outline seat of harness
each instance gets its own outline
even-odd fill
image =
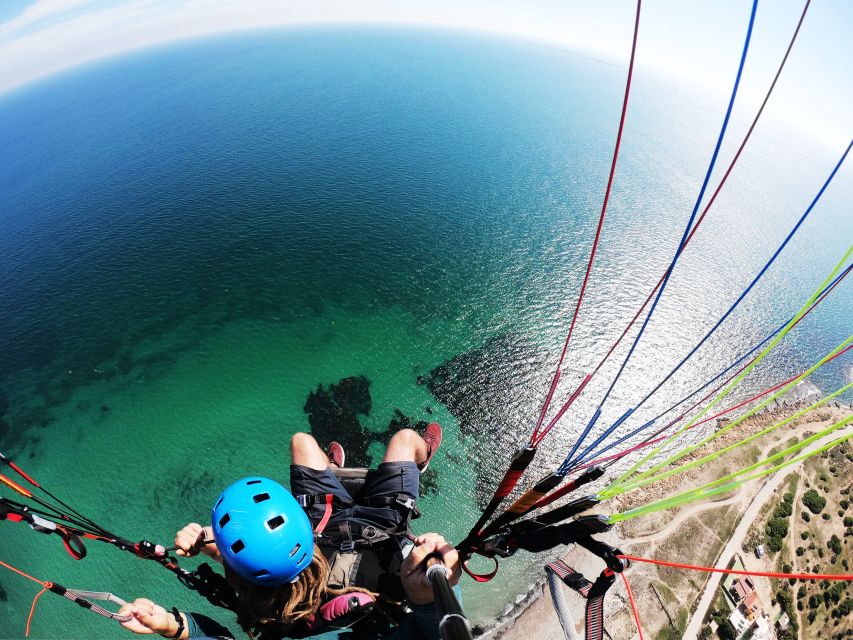
[[[303,509],[307,510],[316,505],[324,505],[324,515],[315,528],[319,543],[334,511],[358,507],[378,508],[393,506],[403,508],[406,512],[402,528],[408,531],[408,522],[421,516],[414,498],[404,492],[383,496],[365,496],[361,495],[366,482],[378,470],[363,468],[334,468],[333,472],[353,501],[346,501],[330,493],[298,494],[294,496]],[[353,523],[353,527],[360,527],[360,531],[346,532],[346,538],[360,537],[368,544],[380,541],[400,532],[397,527],[392,531],[381,532],[375,527]]]

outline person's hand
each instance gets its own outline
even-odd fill
[[[172,635],[178,630],[178,625],[173,615],[160,606],[145,598],[139,598],[122,606],[118,613],[120,615],[132,615],[131,619],[126,622],[120,622],[121,626],[134,633],[147,635],[154,634],[167,634]]]
[[[433,601],[432,585],[426,575],[427,565],[427,559],[431,556],[437,556],[441,558],[449,573],[448,579],[451,586],[457,584],[461,575],[459,567],[459,557],[455,548],[440,535],[436,533],[429,533],[415,538],[414,542],[415,546],[401,566],[401,579],[410,603],[415,604],[426,604]]]
[[[176,549],[176,555],[184,557],[192,557],[201,552],[217,560],[219,559],[219,553],[216,545],[212,543],[205,545],[205,541],[213,539],[212,527],[203,527],[199,524],[195,523],[190,523],[177,532],[174,542]]]

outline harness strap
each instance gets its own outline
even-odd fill
[[[329,521],[333,511],[334,497],[332,494],[325,494],[325,510],[322,518],[315,529],[315,534],[319,535],[323,533]]]
[[[588,592],[585,616],[586,640],[603,640],[605,630],[604,625],[604,601],[606,593],[615,582],[616,577],[616,573],[609,569],[605,569],[592,585]]]
[[[557,560],[546,564],[546,571],[550,571],[559,577],[563,583],[578,593],[585,599],[587,599],[590,591],[592,589],[593,583],[586,579],[582,574],[571,567],[561,560]]]
[[[605,568],[595,582],[591,582],[580,573],[561,560],[555,560],[545,565],[546,572],[556,575],[566,585],[578,593],[586,600],[585,623],[585,640],[603,640],[605,632],[604,623],[604,600],[607,592],[615,582],[616,573],[609,568]]]
[[[358,504],[369,507],[394,506],[401,506],[409,511],[412,518],[418,518],[421,514],[417,506],[416,501],[406,494],[402,493],[398,493],[391,496],[369,497],[360,500]],[[330,498],[334,507],[343,508],[355,507],[354,503],[341,500],[340,498],[331,494],[298,494],[295,497],[301,506],[305,509],[317,504],[321,504],[328,505]]]

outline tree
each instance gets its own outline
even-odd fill
[[[842,545],[840,540],[837,535],[833,534],[831,538],[827,543],[827,547],[831,550],[837,555],[841,554],[842,550]]]
[[[738,636],[736,629],[728,619],[724,619],[722,623],[719,624],[717,631],[718,636],[722,640],[736,640]]]
[[[789,524],[787,518],[773,518],[768,523],[766,529],[767,534],[769,537],[784,538],[788,535]]]
[[[775,518],[787,518],[791,516],[792,512],[792,504],[786,500],[778,505],[777,506],[774,511],[773,514]]]
[[[804,493],[802,498],[802,502],[812,513],[816,515],[822,512],[826,505],[826,499],[820,495],[815,489],[810,489]]]

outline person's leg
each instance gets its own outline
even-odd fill
[[[326,470],[329,466],[329,459],[312,436],[306,433],[296,433],[291,440],[291,454],[292,464],[310,468],[317,470]]]
[[[390,441],[383,459],[383,463],[394,462],[413,462],[420,464],[426,461],[430,453],[429,447],[422,437],[416,432],[410,429],[403,429],[395,434]]]
[[[290,469],[290,489],[294,496],[303,501],[304,508],[315,528],[325,519],[328,527],[332,525],[336,516],[344,517],[348,509],[355,502],[329,467],[329,459],[312,436],[305,433],[296,433],[291,440],[292,463]],[[326,495],[332,495],[335,499],[331,520],[327,519]]]

